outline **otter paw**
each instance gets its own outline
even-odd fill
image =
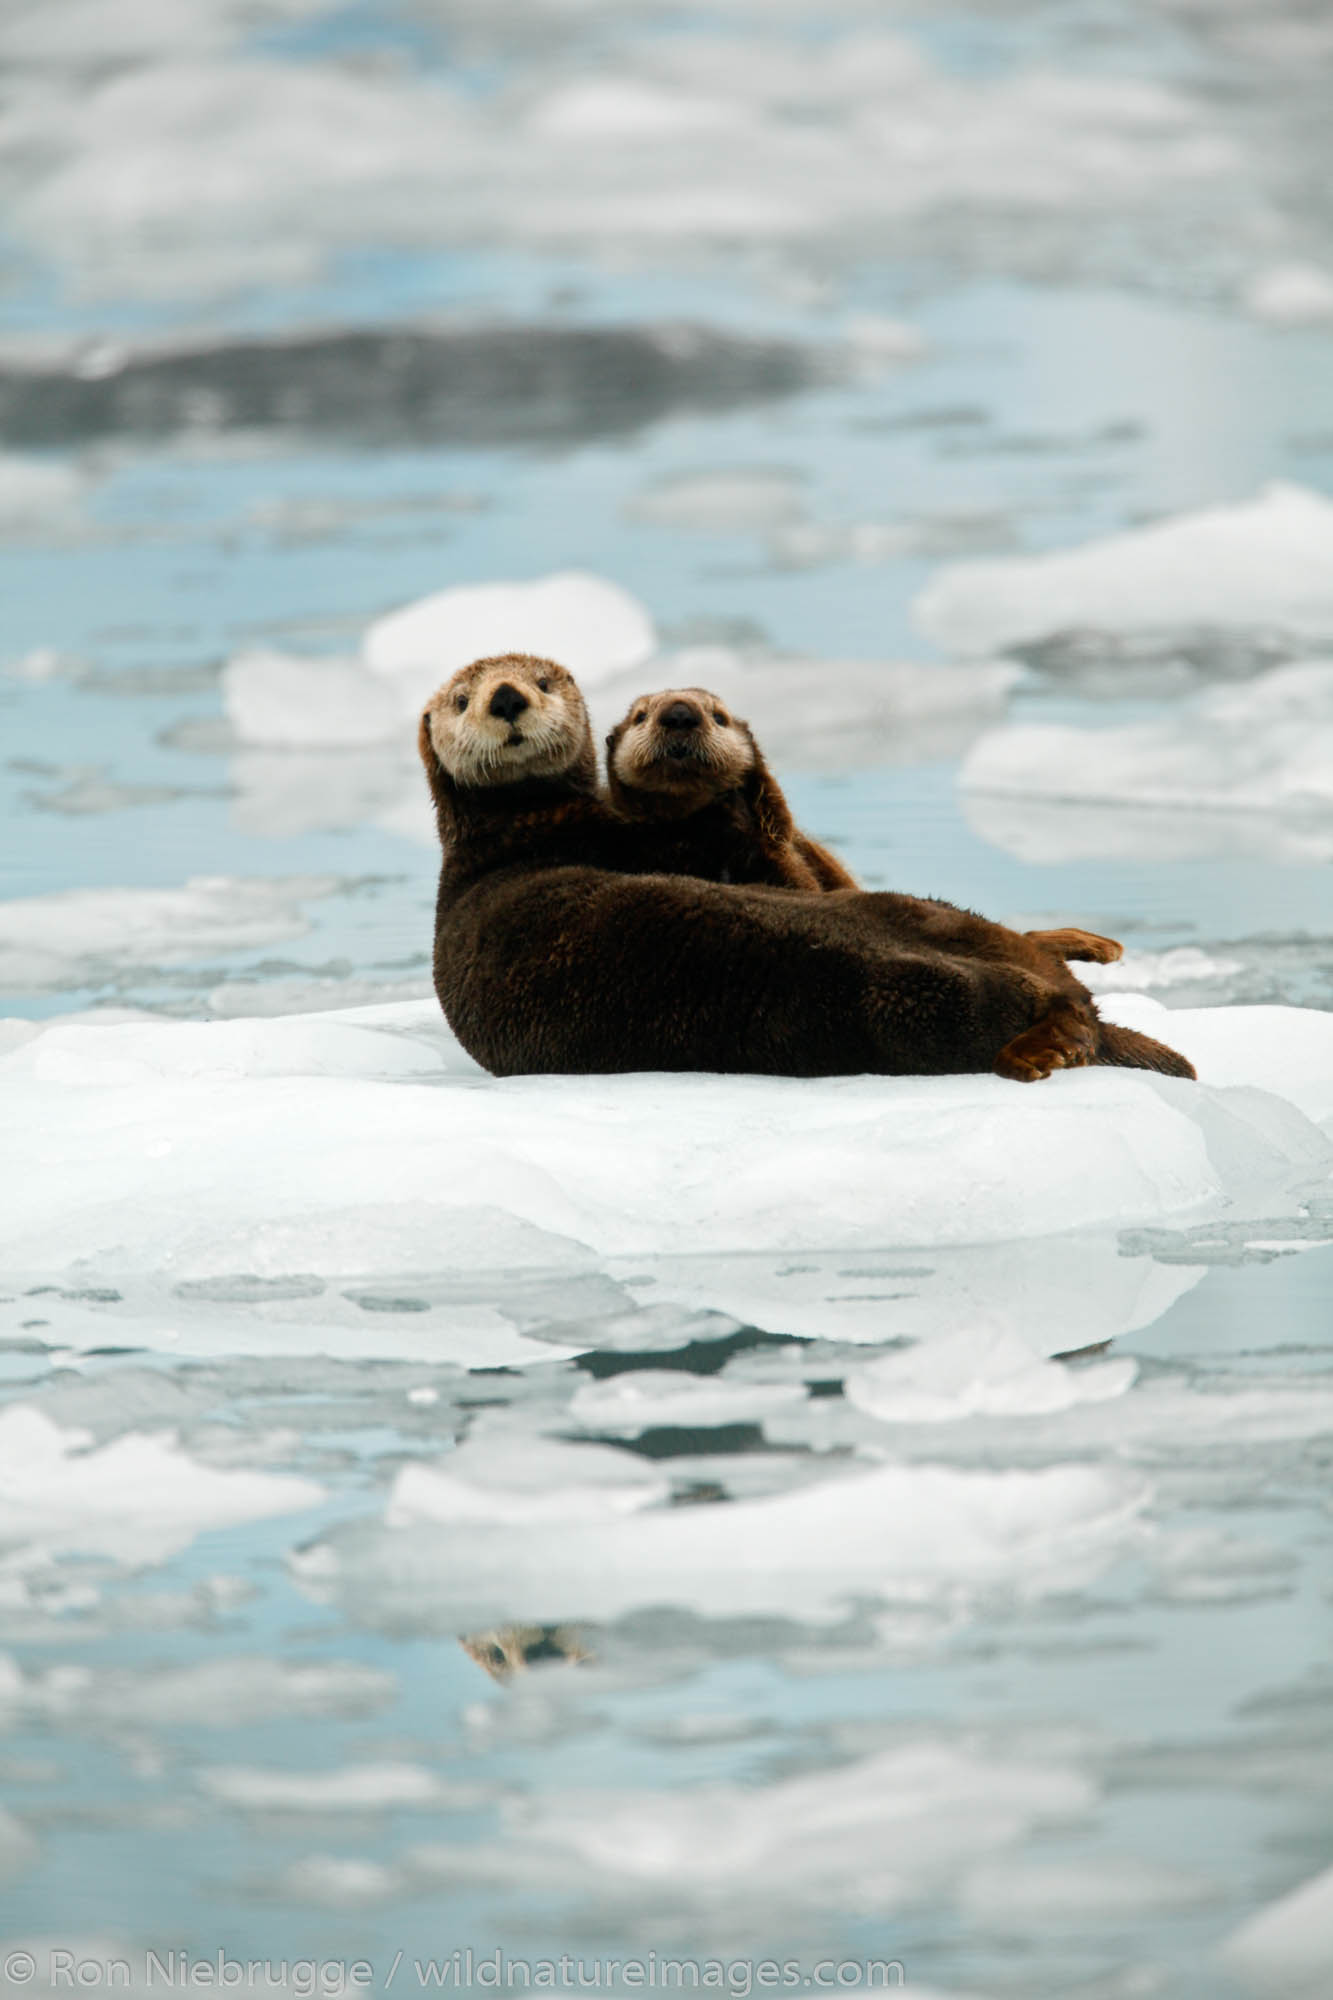
[[[1123,957],[1123,946],[1116,940],[1076,928],[1030,931],[1025,934],[1035,942],[1065,960],[1083,960],[1101,963],[1113,962]]]
[[[1088,1066],[1096,1059],[1096,1028],[1071,1009],[1060,1008],[1053,1011],[1015,1038],[1000,1051],[994,1063],[994,1072],[1010,1080],[1029,1082],[1043,1079],[1057,1069]]]

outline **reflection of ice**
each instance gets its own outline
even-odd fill
[[[1216,841],[1247,851],[1318,857],[1333,846],[1333,662],[1320,660],[1277,667],[1252,682],[1208,690],[1155,720],[1094,730],[1065,725],[1022,725],[994,731],[975,744],[960,769],[958,783],[983,822],[1022,829],[1030,803],[1058,802],[1075,841],[1085,840],[1106,806],[1129,806],[1160,824],[1178,814],[1182,825],[1168,852],[1217,852]],[[1036,852],[1036,836],[1019,832],[1026,853]],[[1245,822],[1259,814],[1264,822],[1251,834]],[[1132,823],[1122,840],[1140,838]],[[1014,802],[997,810],[996,800]]]
[[[916,601],[915,616],[922,631],[940,646],[965,654],[986,653],[1076,627],[1121,634],[1173,625],[1256,628],[1278,627],[1318,638],[1333,631],[1333,501],[1296,485],[1274,484],[1247,503],[1212,507],[1057,553],[949,566],[939,572]]]
[[[447,1877],[457,1867],[469,1878],[519,1885],[573,1888],[594,1882],[603,1905],[631,1923],[666,1908],[688,1907],[706,1937],[719,1925],[755,1927],[768,1939],[791,1937],[793,1926],[839,1910],[890,1915],[919,1902],[949,1900],[965,1884],[971,1870],[1014,1847],[1037,1829],[1083,1818],[1096,1802],[1096,1789],[1081,1771],[1052,1755],[1004,1753],[937,1733],[823,1770],[780,1777],[758,1786],[721,1783],[652,1792],[578,1791],[535,1799],[508,1814],[505,1838],[471,1853],[432,1845],[410,1857],[421,1875]]]

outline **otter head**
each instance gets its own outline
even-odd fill
[[[444,779],[457,791],[477,791],[531,780],[566,781],[573,789],[591,790],[596,784],[596,758],[588,715],[578,687],[566,669],[552,661],[523,653],[482,658],[458,670],[429,700],[421,718],[418,749],[438,800]]]
[[[609,789],[614,803],[623,811],[663,816],[689,814],[727,793],[744,791],[763,765],[748,725],[733,716],[720,698],[700,688],[668,689],[636,700],[607,739]]]

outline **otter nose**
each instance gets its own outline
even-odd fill
[[[670,730],[687,730],[699,727],[702,720],[701,711],[693,704],[680,699],[670,704],[658,718],[660,727]]]
[[[510,683],[502,683],[492,694],[489,704],[489,713],[511,724],[530,705],[527,697]]]

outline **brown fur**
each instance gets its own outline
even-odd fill
[[[612,803],[626,818],[675,826],[683,859],[678,871],[729,881],[763,883],[811,892],[856,887],[856,881],[829,850],[796,829],[787,801],[748,724],[732,715],[721,699],[707,689],[667,689],[637,699],[607,738],[608,788]]]
[[[1192,1075],[1182,1057],[1143,1036],[1128,1043],[1098,1017],[1091,997],[1058,956],[1033,939],[941,902],[845,889],[805,897],[765,885],[720,884],[660,872],[660,830],[624,820],[596,794],[587,714],[572,678],[554,663],[512,654],[462,668],[429,702],[418,734],[444,850],[436,913],[434,975],[441,1006],[464,1047],[493,1073],[691,1070],[798,1075],[943,1073],[993,1070],[1029,1081],[1062,1066],[1108,1060]]]

